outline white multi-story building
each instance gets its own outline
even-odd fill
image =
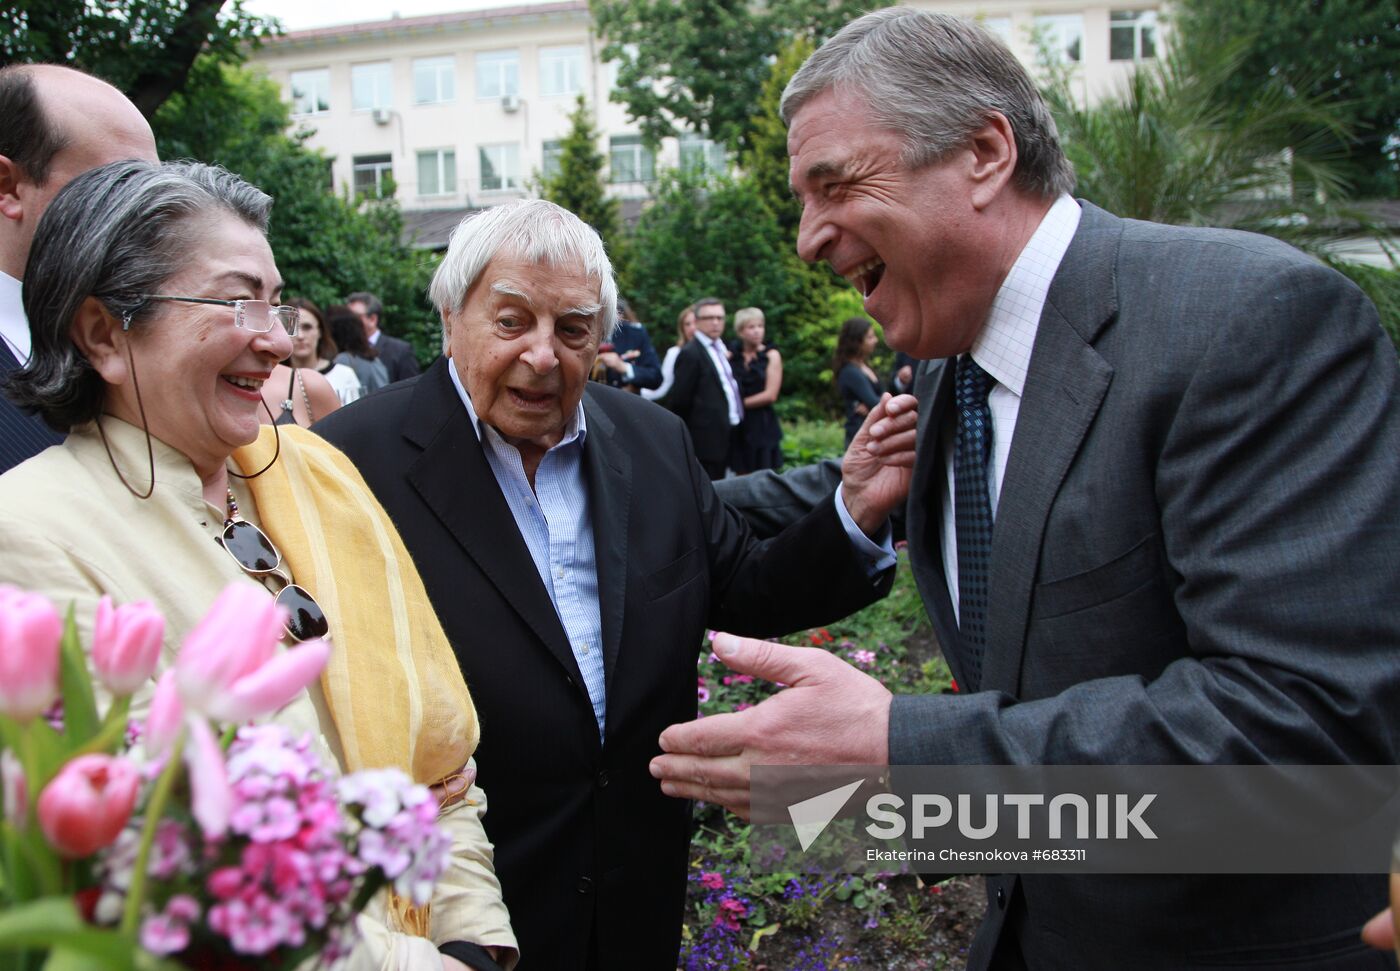
[[[613,193],[624,199],[643,199],[659,165],[726,165],[723,149],[694,135],[666,141],[658,158],[643,145],[636,125],[627,123],[624,108],[610,100],[616,69],[599,58],[603,44],[593,31],[586,0],[552,2],[296,31],[270,41],[253,55],[252,64],[282,86],[297,125],[314,131],[308,143],[329,155],[336,189],[378,193],[391,184],[420,245],[442,245],[442,227],[454,225],[461,211],[528,194],[531,177],[552,171],[577,96],[582,93],[592,107],[608,158]],[[1032,65],[1042,44],[1069,65],[1085,97],[1093,99],[1112,88],[1137,61],[1153,58],[1161,41],[1155,0],[1113,0],[1106,6],[1086,6],[1084,0],[979,0],[923,0],[922,6],[977,18],[1004,38],[1022,60]]]

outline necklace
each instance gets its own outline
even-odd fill
[[[225,527],[238,519],[239,508],[236,499],[230,487],[226,492],[226,514]]]

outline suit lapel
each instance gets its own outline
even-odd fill
[[[626,448],[617,440],[617,429],[612,420],[596,401],[591,386],[584,399],[587,428],[583,459],[585,480],[588,488],[597,573],[605,668],[605,690],[608,697],[612,696],[613,677],[617,666],[623,627],[627,574],[627,543],[632,479],[631,460]]]
[[[1113,371],[1090,343],[1117,311],[1114,272],[1121,221],[1085,203],[1081,223],[1053,281],[1039,325],[1017,419],[1017,425],[1002,486],[993,535],[986,651],[982,686],[1017,694],[1032,592],[1040,558],[1040,550],[1052,503],[1109,387]]]
[[[926,606],[943,654],[954,676],[966,683],[959,643],[959,634],[952,608],[942,558],[942,499],[944,467],[941,431],[952,397],[952,369],[946,361],[935,361],[922,366],[912,389],[919,402],[916,462],[910,490],[906,520],[906,532],[911,541],[911,560],[917,587]]]
[[[424,450],[408,471],[409,481],[450,535],[573,678],[579,692],[587,692],[560,620],[472,427],[468,415],[448,375],[449,359],[441,358],[418,382],[403,435]]]

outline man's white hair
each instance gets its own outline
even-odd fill
[[[545,264],[557,268],[580,266],[587,275],[599,282],[601,334],[604,340],[611,336],[617,324],[617,291],[611,263],[599,234],[570,211],[546,200],[525,199],[494,206],[464,218],[452,233],[445,258],[435,273],[428,293],[444,322],[444,348],[447,340],[446,316],[462,307],[469,292],[489,263],[498,256]]]

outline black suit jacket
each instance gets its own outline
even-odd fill
[[[605,969],[673,969],[677,960],[690,832],[690,805],[664,796],[646,770],[665,726],[695,717],[697,654],[706,626],[767,636],[835,619],[876,598],[889,584],[873,585],[853,555],[830,500],[785,535],[761,544],[716,497],[677,418],[633,395],[590,381],[584,400],[587,427],[583,463],[596,550],[606,681],[606,737],[601,742],[592,707],[566,636],[453,384],[444,358],[424,374],[329,415],[315,429],[347,452],[393,519],[423,576],[428,593],[458,656],[480,715],[479,779],[490,801],[485,823],[526,969],[583,969],[593,941]],[[805,565],[823,563],[821,577],[803,576]]]
[[[661,366],[644,325],[621,320],[611,340],[615,352],[620,355],[637,350],[637,356],[629,362],[634,370],[631,382],[625,381],[623,375],[608,370],[606,383],[614,387],[622,387],[627,384],[640,388],[651,389],[658,388],[662,382]]]
[[[3,389],[7,376],[20,366],[4,341],[0,339],[0,474],[15,466],[50,446],[64,441],[62,436],[48,428],[40,418],[22,412],[4,396]]]
[[[1081,223],[1052,283],[1036,336],[994,526],[982,691],[960,698],[897,696],[890,707],[890,753],[893,764],[1395,763],[1400,680],[1400,615],[1394,607],[1396,538],[1400,537],[1400,412],[1400,368],[1369,301],[1347,280],[1276,241],[1253,235],[1125,221],[1085,203]],[[1358,939],[1360,923],[1385,904],[1385,880],[1378,876],[1012,876],[988,878],[989,908],[968,965],[986,969],[1001,938],[1014,935],[1032,968],[1091,969],[1213,967],[1394,968],[1394,958],[1368,950]],[[913,388],[920,401],[918,452],[907,518],[911,564],[944,655],[961,678],[965,654],[953,615],[940,551],[945,471],[941,439],[953,401],[950,362],[922,365]],[[755,475],[719,487],[727,500],[792,513],[830,484],[830,468],[806,470],[781,490]]]
[[[389,382],[396,382],[420,374],[420,369],[410,343],[381,331],[379,338],[375,345],[380,360],[384,362],[389,374]]]
[[[702,461],[716,463],[726,462],[730,457],[732,430],[729,420],[728,402],[718,373],[706,347],[697,337],[681,349],[677,357],[672,388],[662,403],[682,419],[690,431],[697,455]]]

